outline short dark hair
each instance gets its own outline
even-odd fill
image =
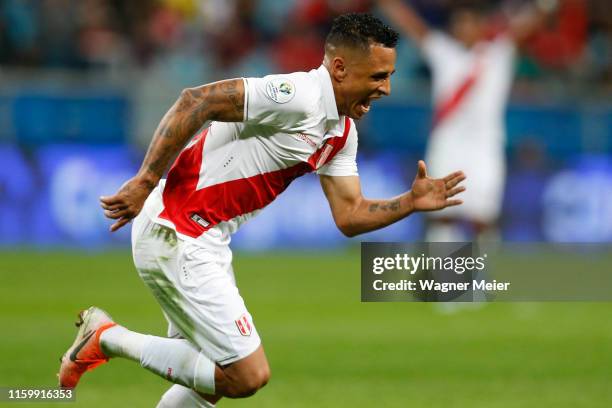
[[[332,46],[336,47],[341,46],[360,48],[364,50],[369,50],[369,46],[374,43],[381,44],[385,47],[390,48],[395,48],[398,40],[398,33],[380,20],[369,13],[349,13],[338,16],[333,20],[332,27],[326,39],[325,47]]]

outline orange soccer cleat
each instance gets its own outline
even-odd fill
[[[60,359],[59,383],[60,387],[69,388],[75,388],[79,381],[81,376],[87,371],[91,370],[107,362],[109,358],[103,353],[100,347],[100,336],[103,331],[116,325],[108,314],[99,308],[93,306],[85,310],[80,312],[76,324],[79,329],[75,341]]]

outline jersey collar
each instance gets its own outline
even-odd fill
[[[331,78],[327,69],[322,65],[316,70],[318,75],[323,95],[323,102],[327,119],[327,129],[334,127],[338,123],[339,119]]]

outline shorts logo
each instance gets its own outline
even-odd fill
[[[266,85],[266,95],[273,101],[277,103],[282,104],[286,103],[292,100],[295,95],[295,88],[292,82],[287,79],[281,78],[275,78],[268,81]]]
[[[243,314],[239,319],[235,321],[237,327],[239,331],[242,336],[250,336],[252,332],[252,327],[248,320],[247,315]]]

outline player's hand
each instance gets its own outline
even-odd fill
[[[465,187],[457,185],[466,178],[462,170],[452,173],[441,179],[434,179],[427,176],[426,164],[421,159],[418,163],[418,169],[417,174],[413,183],[411,192],[414,209],[416,211],[432,211],[462,204],[462,200],[451,198],[465,190]]]
[[[111,233],[116,231],[129,222],[138,215],[142,208],[146,199],[154,187],[153,184],[136,176],[125,183],[121,186],[117,193],[111,196],[104,196],[100,197],[101,206],[104,210],[104,215],[108,218],[117,220],[110,228]]]

